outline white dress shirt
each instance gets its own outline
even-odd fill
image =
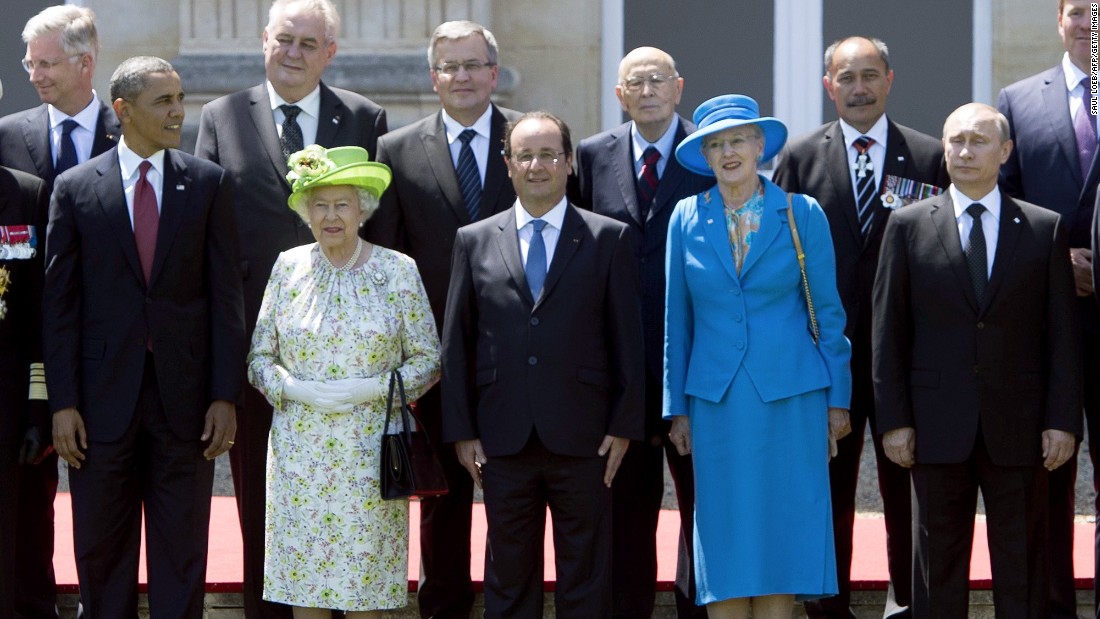
[[[964,254],[969,246],[969,237],[973,223],[973,218],[965,211],[972,203],[979,203],[986,208],[981,217],[982,229],[986,241],[987,263],[987,276],[991,277],[999,234],[999,222],[1001,214],[1001,196],[999,187],[995,186],[992,191],[977,199],[973,199],[959,191],[954,184],[950,184],[949,191],[954,207],[954,212]]]
[[[634,167],[635,179],[640,179],[642,170],[644,151],[651,146],[656,147],[661,156],[657,164],[657,173],[658,179],[662,178],[668,161],[673,154],[675,134],[679,125],[679,117],[673,116],[672,120],[663,135],[654,143],[648,142],[637,129],[636,125],[632,120],[630,130],[633,146]]]
[[[561,201],[540,218],[548,223],[543,227],[542,234],[545,245],[547,270],[550,268],[560,234],[566,210],[567,199],[563,197]],[[531,221],[535,219],[517,200],[514,209],[516,217],[516,225],[521,255],[522,264],[526,268],[528,251],[534,230],[533,226],[529,225]]]
[[[458,160],[462,145],[459,135],[466,129],[473,129],[476,133],[470,144],[478,169],[482,186],[484,186],[488,158],[493,156],[502,157],[499,151],[495,153],[490,152],[490,141],[492,106],[490,105],[471,127],[466,127],[448,115],[445,110],[441,111],[452,162],[457,171]]]
[[[144,159],[127,146],[124,138],[120,137],[117,151],[128,212],[132,230],[134,223],[134,198],[135,188],[140,176],[140,164],[145,160],[149,161],[152,166],[145,177],[152,187],[156,196],[158,215],[161,211],[162,205],[165,151],[163,149]]]
[[[1077,113],[1084,108],[1086,112],[1090,94],[1082,86],[1080,82],[1086,77],[1085,73],[1072,63],[1067,52],[1063,55],[1062,66],[1068,92],[1068,102],[1071,124]]]
[[[76,150],[78,164],[88,160],[91,156],[95,136],[95,132],[99,117],[100,100],[93,89],[91,102],[83,109],[74,116],[69,116],[55,107],[51,104],[47,106],[50,126],[50,142],[52,161],[56,164],[60,156],[63,131],[62,123],[70,118],[79,124],[70,134]]]
[[[282,125],[285,119],[285,115],[279,107],[285,104],[298,106],[301,110],[296,119],[301,131],[303,139],[303,147],[315,144],[318,131],[320,106],[320,86],[315,87],[313,91],[297,102],[289,103],[278,95],[271,83],[267,80],[266,84],[270,103],[273,112],[277,133],[281,140],[282,134]]]
[[[868,149],[874,175],[876,188],[882,187],[883,174],[882,169],[885,163],[888,129],[887,117],[883,114],[866,133],[861,133],[842,119],[838,120],[843,134],[846,150],[848,156],[847,160],[850,173],[851,183],[854,195],[857,187],[857,172],[855,163],[858,152],[853,145],[854,141],[864,135],[874,140],[874,144]]]

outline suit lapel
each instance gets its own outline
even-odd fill
[[[1068,92],[1065,87],[1064,74],[1060,67],[1050,75],[1051,80],[1046,83],[1042,89],[1043,108],[1047,111],[1047,118],[1056,144],[1073,176],[1084,186],[1084,180],[1081,176],[1079,160],[1076,150],[1076,136],[1069,113]]]
[[[674,154],[675,148],[687,135],[683,122],[678,115],[672,120],[678,124],[673,141],[673,151],[669,159],[666,163],[665,168],[660,180],[655,198],[648,215],[647,221],[666,208],[673,206],[675,202],[673,198],[677,193],[680,185],[687,176],[687,172],[679,163]]]
[[[930,213],[931,218],[938,235],[941,245],[954,272],[959,285],[975,313],[978,314],[980,310],[961,243],[952,201],[950,195],[946,192],[933,198],[935,207]]]
[[[138,255],[126,199],[124,193],[120,167],[118,161],[117,152],[106,157],[97,164],[97,172],[99,177],[95,183],[95,192],[108,224],[135,276],[144,285],[144,276]]]
[[[176,235],[187,204],[191,181],[187,168],[174,150],[166,149],[164,161],[164,173],[156,248],[150,278],[150,288],[155,283]]]
[[[718,259],[732,279],[739,280],[733,259],[728,236],[724,211],[723,202],[717,187],[712,187],[701,194],[697,206],[700,219],[704,224],[705,238],[715,252]]]
[[[536,306],[541,303],[552,293],[556,284],[561,278],[570,261],[582,244],[584,224],[583,220],[571,204],[567,204],[558,240],[554,250],[553,258],[548,267],[547,274],[540,297],[536,302]]]
[[[761,217],[761,224],[744,259],[741,270],[740,277],[744,279],[752,266],[756,264],[771,244],[774,243],[781,229],[781,216],[785,221],[787,204],[785,192],[780,189],[768,187],[764,197],[765,207]],[[769,209],[766,205],[771,203],[782,204],[775,209]]]
[[[320,83],[320,100],[318,124],[316,139],[316,143],[328,148],[336,144],[336,137],[344,121],[345,110],[342,102],[325,84]],[[372,160],[377,157],[377,153],[368,153]]]
[[[988,307],[994,298],[1010,267],[1021,232],[1021,211],[1015,202],[1002,192],[1001,210],[998,231],[998,239],[994,257],[993,266],[986,296],[986,307]]]
[[[285,178],[288,171],[288,167],[282,156],[282,151],[274,121],[273,113],[270,107],[270,101],[265,85],[261,84],[250,91],[250,118],[257,133],[258,139],[288,193],[291,187]]]
[[[483,218],[497,213],[491,209],[496,208],[502,190],[511,183],[501,153],[505,128],[507,120],[495,105],[491,105],[492,110],[485,176],[481,206]],[[457,190],[457,173],[455,173],[455,187]]]
[[[51,187],[56,176],[50,146],[50,127],[47,107],[44,103],[36,109],[34,113],[28,116],[23,126],[23,138],[36,170],[36,175],[45,180]]]
[[[497,237],[498,245],[503,260],[516,288],[527,302],[533,306],[534,302],[526,278],[522,263],[517,232],[514,217],[502,217]]]
[[[638,203],[631,137],[628,124],[625,129],[617,135],[613,135],[606,144],[609,154],[610,165],[614,170],[616,179],[627,211],[638,226],[643,223],[641,215],[641,209]]]
[[[860,229],[852,184],[847,151],[844,141],[843,132],[838,121],[834,122],[831,128],[826,132],[822,145],[823,155],[822,160],[826,162],[827,172],[826,177],[832,186],[834,193],[833,204],[837,204],[842,211],[843,216],[848,225],[848,230],[851,235],[856,246],[861,246],[863,241]]]
[[[425,157],[432,170],[432,174],[439,184],[440,190],[446,201],[459,226],[471,223],[458,182],[457,175],[451,155],[441,111],[436,116],[434,127],[425,129],[421,134],[421,141],[425,150]],[[482,203],[487,203],[483,198]]]
[[[107,151],[114,147],[117,143],[118,138],[121,132],[118,120],[113,109],[101,101],[99,114],[95,132],[91,156],[94,157]]]

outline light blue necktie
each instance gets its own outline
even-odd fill
[[[533,298],[537,300],[541,293],[547,270],[547,260],[545,242],[541,233],[547,222],[540,219],[533,219],[530,223],[534,231],[529,246],[525,268],[525,275]]]

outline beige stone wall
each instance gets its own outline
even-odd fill
[[[151,2],[135,3],[122,0],[87,0],[82,3],[96,12],[100,43],[100,53],[98,58],[94,86],[102,99],[108,98],[110,76],[118,65],[125,59],[140,55],[153,55],[170,60],[179,54],[179,5],[175,2]]]
[[[1057,31],[1058,0],[993,0],[993,44],[992,91],[990,100],[995,102],[998,91],[1009,84],[1053,66],[1060,61],[1064,50]]]

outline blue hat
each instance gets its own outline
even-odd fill
[[[786,141],[788,132],[786,126],[778,119],[771,117],[760,117],[758,103],[750,97],[742,95],[722,95],[708,100],[698,106],[693,115],[693,122],[697,125],[697,130],[685,138],[675,149],[676,156],[681,165],[690,171],[707,176],[714,176],[714,172],[709,167],[701,149],[702,142],[705,137],[731,128],[754,123],[760,127],[764,138],[764,149],[760,164],[769,161],[781,150]]]

